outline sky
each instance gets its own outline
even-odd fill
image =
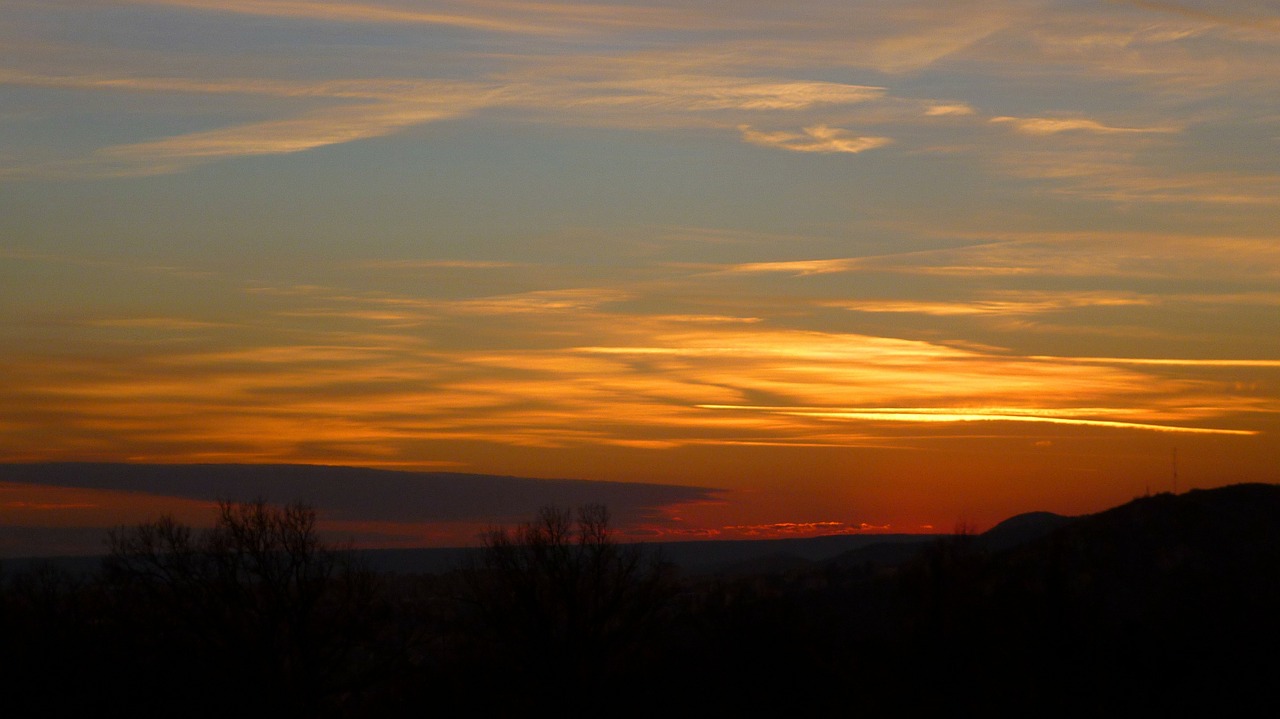
[[[1148,493],[1280,478],[1280,2],[736,0],[592,2],[257,0],[0,0],[0,463],[306,464],[668,486],[620,512],[633,536],[729,538],[830,532],[979,530],[1020,511],[1094,512]],[[16,530],[110,526],[165,509],[196,517],[216,499],[153,486],[84,485],[69,467],[64,481],[0,481],[0,526]],[[465,543],[430,517],[391,525],[370,514],[365,532],[407,543]]]

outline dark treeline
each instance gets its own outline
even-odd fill
[[[835,707],[845,711],[930,711],[1042,715],[1164,711],[1183,716],[1199,708],[1227,714],[1272,695],[1280,623],[1280,487],[1240,484],[1222,489],[1143,498],[1104,513],[1027,531],[1017,542],[964,533],[926,545],[909,561],[886,563],[871,551],[781,572],[685,576],[640,546],[613,542],[604,508],[547,509],[527,525],[490,532],[472,564],[444,574],[378,573],[316,537],[315,513],[306,507],[224,503],[213,529],[201,533],[166,519],[111,533],[102,569],[90,576],[71,575],[46,565],[3,576],[0,612],[4,716],[134,715],[363,717],[463,711],[502,716],[553,711],[558,715],[794,711]]]

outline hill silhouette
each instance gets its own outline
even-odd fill
[[[1069,690],[1062,704],[1084,711],[1098,708],[1187,712],[1192,706],[1215,711],[1242,708],[1268,684],[1277,663],[1267,648],[1280,637],[1280,486],[1249,484],[1141,498],[1095,515],[1015,523],[1040,526],[1040,536],[1006,547],[1002,539],[1018,534],[1006,523],[992,530],[1002,541],[983,542],[988,536],[947,538],[904,569],[898,596],[911,616],[904,633],[922,649],[969,646],[969,663],[958,669],[950,687],[982,697],[975,708],[1009,710],[1013,704]]]

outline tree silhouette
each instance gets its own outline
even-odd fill
[[[575,692],[604,687],[641,657],[642,641],[668,604],[674,588],[668,567],[636,545],[619,545],[609,531],[609,512],[603,505],[583,505],[573,512],[545,506],[535,520],[511,529],[494,529],[487,532],[478,565],[465,572],[467,591],[479,635],[490,643],[489,657],[526,677],[535,691],[557,693],[570,684]]]
[[[213,704],[251,704],[315,715],[326,701],[347,694],[368,675],[384,668],[371,650],[379,638],[380,609],[377,576],[353,563],[349,555],[320,540],[314,509],[299,503],[277,508],[260,500],[246,503],[221,502],[213,529],[198,533],[168,517],[110,532],[103,576],[116,601],[118,618],[139,630],[131,633],[139,659],[151,661],[162,674],[175,673],[173,691],[184,694],[204,683],[219,687],[233,681],[238,691],[212,694]],[[170,669],[175,660],[182,670]]]

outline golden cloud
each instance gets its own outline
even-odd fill
[[[744,141],[753,144],[798,152],[837,153],[846,153],[855,154],[878,148],[892,143],[891,138],[875,136],[859,136],[847,130],[820,125],[804,128],[802,132],[780,131],[762,131],[756,130],[747,125],[740,125],[739,129]]]

